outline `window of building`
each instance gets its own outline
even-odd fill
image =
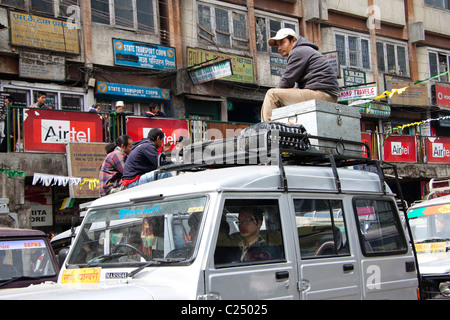
[[[247,22],[247,17],[245,12],[236,9],[214,6],[199,3],[197,7],[198,19],[198,36],[201,42],[215,44],[221,47],[230,47],[247,50],[249,48],[249,44]]]
[[[290,28],[294,30],[298,33],[298,24],[294,21],[289,21],[284,18],[271,17],[255,16],[256,43],[257,50],[260,52],[270,52],[278,55],[277,47],[269,47],[267,42],[269,38],[275,36],[279,29],[284,28]]]
[[[280,262],[285,261],[285,257],[278,200],[274,199],[254,199],[227,199],[224,205],[214,257],[215,267],[226,267],[241,266],[246,264],[269,263]]]
[[[299,241],[300,251],[302,259],[349,255],[349,244],[343,212],[343,208],[342,201],[338,200],[318,199],[295,199],[294,202],[296,223]]]
[[[43,0],[31,0],[31,10],[33,11],[37,11],[53,15],[54,11],[53,10],[53,1]]]
[[[371,66],[370,60],[370,56],[369,39],[356,35],[336,33],[335,36],[335,40],[336,48],[339,52],[340,65],[344,67],[360,69],[365,69],[370,70]]]
[[[445,72],[449,70],[450,62],[450,53],[431,52],[430,50],[429,55],[430,77],[433,77]],[[449,82],[450,77],[448,73],[440,77],[434,80],[444,82]]]
[[[153,0],[91,0],[91,18],[93,22],[111,25],[122,28],[150,32],[154,33],[156,30],[155,22],[157,17],[156,17],[155,12],[157,12],[157,1]]]
[[[382,199],[368,199],[356,198],[354,201],[354,210],[358,225],[359,237],[362,251],[365,256],[371,256],[404,253],[407,251],[408,247],[401,224],[398,218],[397,211],[393,201],[389,201]]]
[[[450,10],[450,0],[425,0],[425,4],[429,6],[435,7],[436,8],[440,8]]]
[[[388,43],[380,42],[376,42],[377,53],[378,69],[383,72],[395,74],[400,75],[408,75],[407,53],[406,46],[401,44]]]

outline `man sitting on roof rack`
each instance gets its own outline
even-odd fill
[[[169,142],[163,146],[164,137],[165,135],[161,129],[157,128],[152,128],[149,132],[147,137],[139,141],[133,143],[132,149],[125,163],[122,183],[124,187],[129,188],[150,182],[154,180],[154,172],[152,172],[158,168],[158,159],[159,155],[158,150],[162,145],[164,153],[170,150],[171,145]],[[173,175],[169,172],[166,172],[158,174],[158,179],[168,178]],[[162,165],[172,163],[170,162],[166,162],[163,154],[161,163]]]
[[[293,29],[287,28],[283,28],[278,31],[275,37],[268,40],[269,46],[278,46],[278,51],[283,57],[287,57],[287,64],[286,69],[276,89],[270,89],[266,94],[261,111],[261,122],[272,120],[271,119],[273,109],[309,100],[322,100],[332,102],[337,102],[338,90],[338,84],[337,77],[330,64],[322,54],[318,52],[318,46],[297,35]]]

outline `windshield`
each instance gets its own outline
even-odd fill
[[[56,276],[56,268],[48,247],[43,239],[28,239],[12,240],[2,239],[0,242],[0,287],[2,282],[17,278],[28,277],[35,278]]]
[[[126,264],[135,265],[150,261],[164,261],[178,262],[192,259],[197,241],[197,235],[202,219],[203,213],[206,203],[206,197],[199,197],[190,199],[166,201],[157,201],[134,204],[127,204],[112,208],[97,210],[91,210],[85,218],[78,237],[68,261],[72,265],[108,265],[112,267]]]
[[[421,254],[428,253],[444,253],[450,250],[450,204],[440,204],[432,206],[428,206],[417,208],[413,208],[408,211],[408,215],[417,253]]]

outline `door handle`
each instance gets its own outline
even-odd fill
[[[276,272],[275,276],[277,281],[281,281],[286,280],[289,278],[289,272],[287,271],[278,271],[280,272]]]
[[[350,272],[354,270],[354,265],[352,264],[344,264],[343,267],[343,271],[346,272]]]

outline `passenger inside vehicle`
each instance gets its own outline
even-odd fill
[[[254,205],[250,199],[248,203],[242,203],[242,200],[229,200],[224,209],[224,213],[221,222],[215,254],[215,265],[243,263],[282,259],[284,257],[279,220],[278,206],[274,205],[270,206],[264,206]],[[275,201],[270,200],[273,204]]]

